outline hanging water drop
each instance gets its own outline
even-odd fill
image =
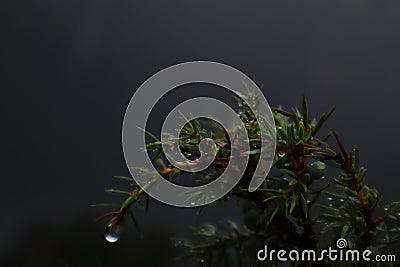
[[[180,240],[176,240],[174,244],[176,247],[180,246],[184,243]]]
[[[332,207],[333,207],[333,204],[331,203],[327,206]]]
[[[110,224],[106,227],[106,231],[104,236],[107,242],[114,243],[118,241],[120,237],[121,233],[121,227],[118,225]]]
[[[387,211],[388,211],[388,207],[385,207],[384,210]]]
[[[278,157],[282,158],[283,157],[286,155],[283,151],[279,151],[278,153]]]
[[[331,197],[326,198],[329,200],[327,201],[333,201],[333,198]]]
[[[346,201],[343,199],[338,200],[342,203]]]

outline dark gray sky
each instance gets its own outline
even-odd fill
[[[400,87],[400,1],[243,1],[236,3],[229,1],[166,1],[162,2],[86,0],[56,1],[15,1],[6,1],[1,17],[6,20],[2,33],[1,66],[2,168],[1,218],[0,227],[3,231],[0,248],[10,249],[17,248],[32,223],[45,221],[56,222],[75,221],[84,216],[91,218],[100,212],[88,208],[89,204],[113,199],[102,191],[114,183],[111,179],[112,175],[128,174],[123,158],[120,142],[121,124],[126,105],[137,87],[152,74],[176,63],[193,60],[210,60],[224,63],[239,69],[265,86],[265,93],[271,105],[282,105],[288,108],[299,104],[302,95],[306,95],[311,105],[311,111],[315,116],[336,104],[338,108],[327,127],[336,129],[349,149],[353,143],[359,144],[363,163],[369,168],[369,183],[385,191],[390,200],[398,192],[399,180],[397,172],[400,128],[398,124]],[[193,212],[160,205],[143,220],[149,229],[166,229],[173,234],[177,231],[170,218],[178,215],[178,227],[194,224]],[[238,211],[226,210],[226,216],[234,216]]]

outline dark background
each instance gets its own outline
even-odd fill
[[[169,237],[188,234],[188,226],[232,217],[240,222],[240,208],[234,202],[225,209],[210,209],[198,218],[193,210],[174,208],[153,201],[149,212],[136,211],[144,233],[143,240],[129,223],[127,232],[118,244],[107,244],[102,238],[105,222],[95,223],[94,218],[105,211],[88,207],[93,203],[120,200],[102,191],[113,185],[125,185],[112,180],[112,175],[128,175],[121,149],[121,125],[125,108],[136,88],[153,73],[177,63],[194,60],[210,60],[224,63],[239,69],[265,86],[265,94],[271,105],[289,108],[300,104],[302,94],[307,96],[314,116],[336,104],[337,109],[327,129],[334,128],[343,137],[346,147],[359,144],[363,163],[369,168],[369,184],[384,191],[385,202],[398,198],[399,180],[397,173],[399,144],[400,49],[400,1],[250,1],[165,1],[151,4],[141,1],[69,0],[19,1],[3,1],[1,12],[2,27],[1,48],[1,148],[0,265],[31,266],[102,266],[137,265],[146,259],[149,266],[178,265],[172,259],[176,253],[169,242]]]

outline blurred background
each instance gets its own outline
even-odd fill
[[[289,108],[300,105],[303,94],[307,96],[312,114],[316,116],[336,103],[337,108],[326,129],[335,128],[349,149],[354,143],[360,147],[362,163],[369,168],[368,183],[384,192],[384,203],[397,199],[400,181],[397,173],[400,129],[399,120],[400,70],[400,1],[246,1],[168,1],[162,2],[93,0],[43,1],[6,0],[0,12],[2,23],[1,51],[1,136],[2,144],[0,209],[1,215],[0,266],[132,266],[145,264],[149,266],[189,266],[173,259],[179,254],[173,247],[169,237],[190,235],[189,226],[229,219],[241,222],[241,207],[234,201],[224,208],[207,209],[198,217],[195,210],[176,208],[152,201],[149,213],[134,209],[143,233],[141,237],[130,222],[119,243],[107,244],[103,237],[105,221],[95,223],[95,218],[106,211],[89,207],[93,203],[120,201],[118,197],[104,193],[104,188],[126,186],[113,180],[112,175],[128,175],[121,149],[121,126],[125,109],[132,95],[144,80],[161,69],[182,62],[194,60],[209,60],[228,64],[242,71],[265,87],[264,93],[271,105]],[[158,106],[160,112],[170,110],[175,99],[173,93]],[[196,94],[195,90],[183,90],[174,94],[189,98]],[[225,91],[212,90],[215,97],[229,98]],[[150,125],[157,126],[161,121],[156,112]]]

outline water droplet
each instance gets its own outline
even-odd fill
[[[333,204],[331,203],[327,206],[332,207],[333,207]]]
[[[398,211],[397,216],[400,216],[400,212],[399,213]]]
[[[385,207],[384,210],[387,211],[388,211],[388,207]]]
[[[286,155],[283,151],[279,151],[278,153],[278,157],[280,157],[280,158],[285,156]]]
[[[193,155],[191,153],[187,153],[186,155],[187,157],[191,157]]]
[[[202,265],[203,263],[204,265],[205,261],[204,259],[200,259],[199,261]]]
[[[181,244],[184,243],[180,240],[176,240],[178,241],[175,241],[174,245],[177,246],[183,245]]]
[[[104,236],[106,240],[107,241],[111,243],[117,242],[119,240],[121,233],[121,227],[118,225],[109,224],[106,228],[106,231]]]
[[[338,200],[342,203],[346,201],[343,199]]]
[[[333,201],[333,198],[331,197],[326,198],[329,200],[327,201]]]
[[[319,179],[326,179],[326,176],[323,176]]]
[[[189,204],[193,206],[197,204],[195,203],[197,202],[193,201]]]

